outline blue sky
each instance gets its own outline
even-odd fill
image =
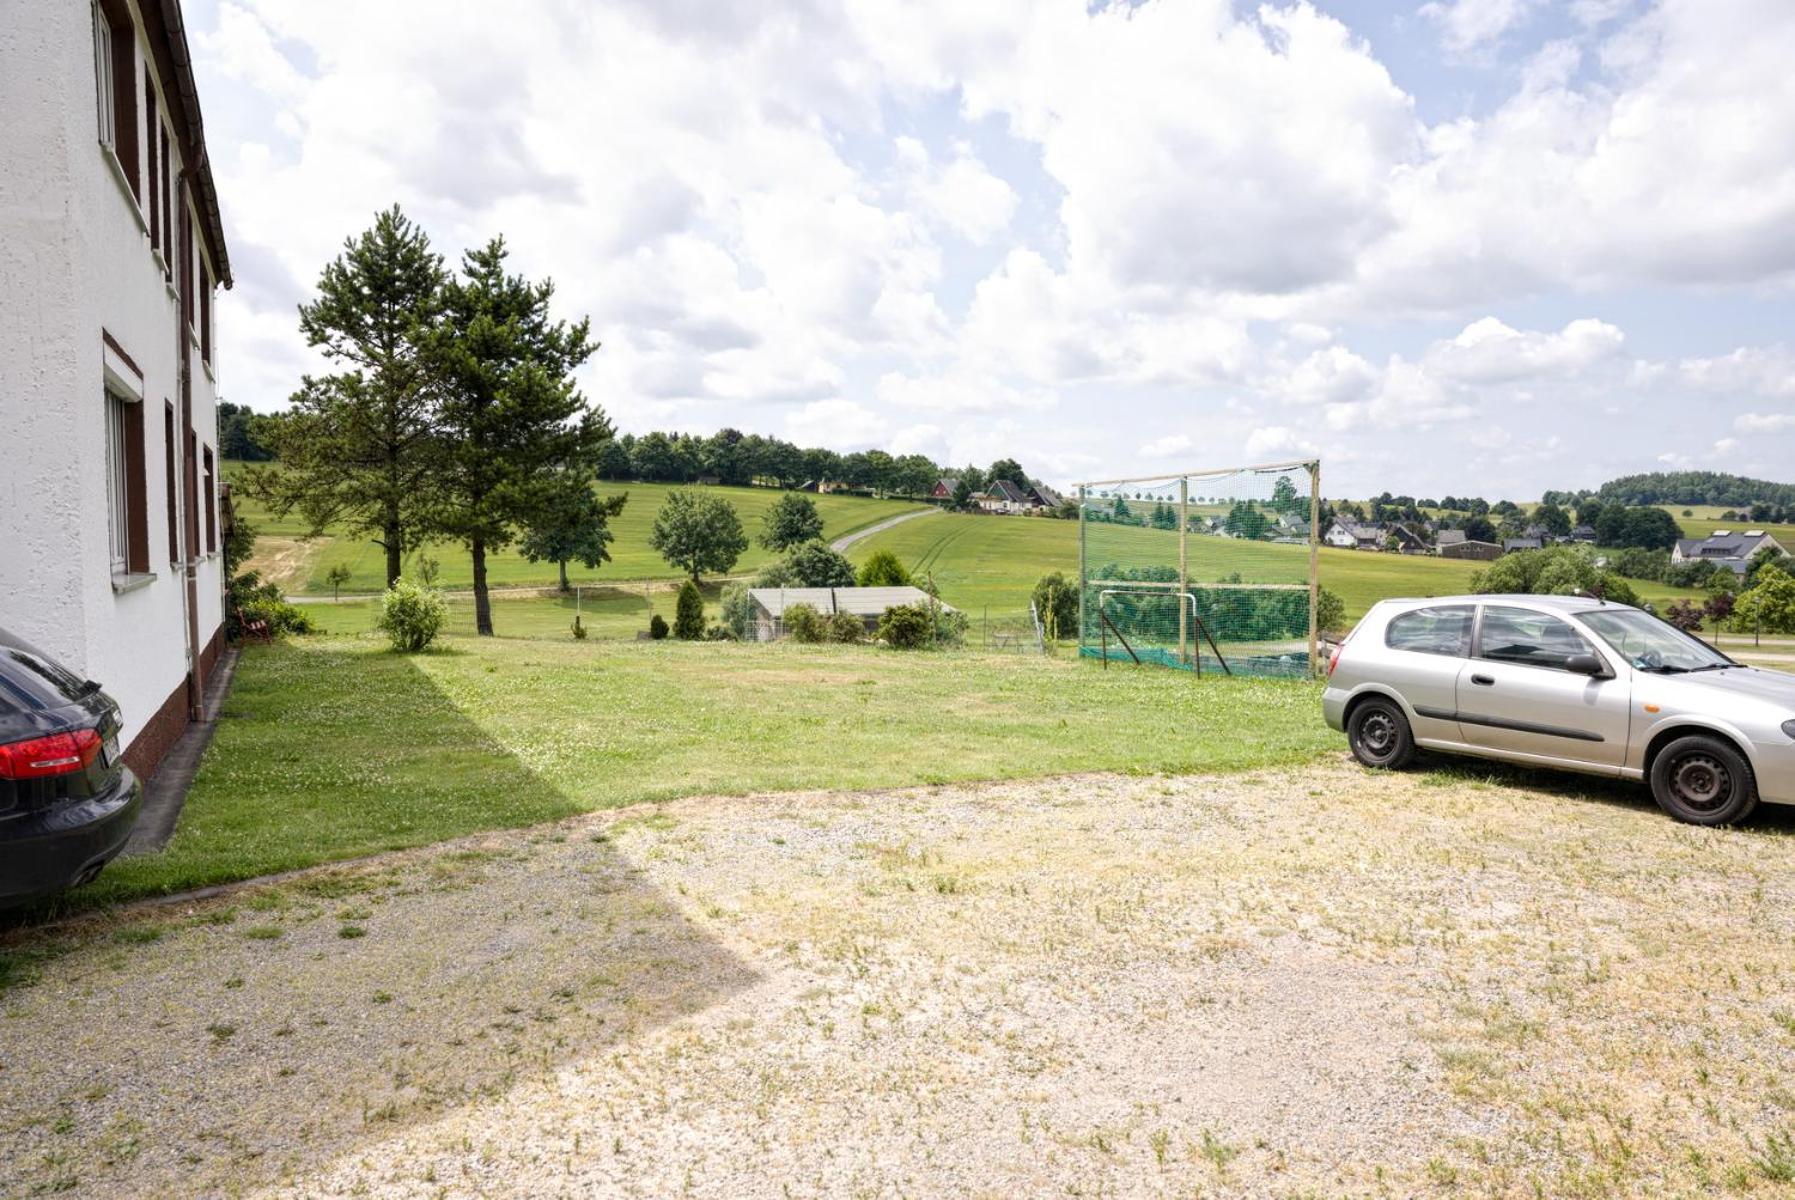
[[[590,315],[603,345],[581,382],[623,430],[741,428],[849,450],[877,444],[958,464],[1011,455],[1049,482],[1320,454],[1330,494],[1475,492],[1519,499],[1637,471],[1689,467],[1788,478],[1795,453],[1795,354],[1788,345],[1795,255],[1795,6],[1783,0],[1505,0],[1083,3],[842,0],[724,7],[698,0],[517,0],[498,21],[489,5],[201,0],[186,8],[238,286],[220,308],[225,396],[271,411],[316,364],[298,336],[294,310],[342,239],[397,201],[448,256],[503,232],[522,270],[555,278],[566,316]]]

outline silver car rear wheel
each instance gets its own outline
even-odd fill
[[[1664,747],[1653,761],[1650,780],[1655,799],[1669,816],[1688,823],[1711,826],[1739,823],[1751,814],[1757,803],[1755,779],[1748,762],[1733,747],[1717,738],[1699,734],[1681,738]]]
[[[1371,697],[1360,702],[1354,707],[1347,721],[1349,744],[1356,759],[1365,766],[1381,769],[1390,769],[1404,766],[1414,754],[1414,746],[1412,732],[1405,715],[1398,705],[1383,697]]]

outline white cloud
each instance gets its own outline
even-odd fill
[[[1473,322],[1452,339],[1435,343],[1426,353],[1427,366],[1445,378],[1470,383],[1505,382],[1547,376],[1563,376],[1577,373],[1619,353],[1625,339],[1621,329],[1596,319],[1573,320],[1557,333],[1519,331],[1490,316]]]
[[[1523,23],[1537,6],[1536,0],[1436,0],[1421,6],[1418,13],[1438,26],[1442,41],[1449,49],[1459,52],[1474,50],[1496,41]]]
[[[1773,434],[1787,432],[1795,432],[1795,413],[1774,413],[1770,414],[1746,413],[1734,418],[1734,428],[1739,432],[1751,434]]]
[[[1683,359],[1677,366],[1678,379],[1686,386],[1708,392],[1746,394],[1770,398],[1795,397],[1795,355],[1782,345],[1767,347],[1741,347],[1723,356]]]
[[[1293,430],[1284,426],[1263,426],[1254,429],[1245,441],[1244,452],[1249,460],[1265,460],[1315,456],[1321,453],[1316,443],[1300,436]]]
[[[1341,404],[1365,399],[1378,385],[1380,373],[1370,362],[1342,346],[1335,345],[1314,352],[1301,361],[1281,380],[1269,385],[1298,404]]]
[[[1142,445],[1138,452],[1141,457],[1149,459],[1161,459],[1173,457],[1184,453],[1192,448],[1193,444],[1191,437],[1180,434],[1166,435]]]
[[[956,145],[953,155],[945,164],[931,158],[926,147],[914,137],[897,138],[898,156],[908,172],[904,190],[911,207],[975,244],[984,244],[1008,227],[1019,199],[1008,183],[991,172],[965,144]]]

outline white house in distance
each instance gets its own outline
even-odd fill
[[[35,0],[7,5],[0,27],[0,334],[0,625],[104,686],[123,709],[125,760],[147,778],[197,711],[222,641],[223,602],[212,315],[214,289],[231,278],[179,0]]]
[[[1724,566],[1740,575],[1744,575],[1748,569],[1752,559],[1761,549],[1772,548],[1781,553],[1787,553],[1786,549],[1765,530],[1748,530],[1741,532],[1717,528],[1708,537],[1701,539],[1679,539],[1672,551],[1672,561],[1677,563],[1705,561]]]

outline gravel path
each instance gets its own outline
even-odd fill
[[[1671,825],[1635,790],[1458,769],[1380,777],[1335,764],[1235,778],[1086,778],[879,793],[700,798],[415,851],[70,934],[0,1004],[0,1196],[56,1190],[107,1196],[968,1196],[1684,1194],[1720,1186],[1765,1191],[1795,1110],[1795,874],[1787,869],[1790,820],[1718,834]]]
[[[909,512],[881,521],[873,525],[835,539],[830,544],[830,549],[838,553],[845,553],[850,547],[867,538],[904,522],[937,513],[941,510],[932,507],[925,509]]]

